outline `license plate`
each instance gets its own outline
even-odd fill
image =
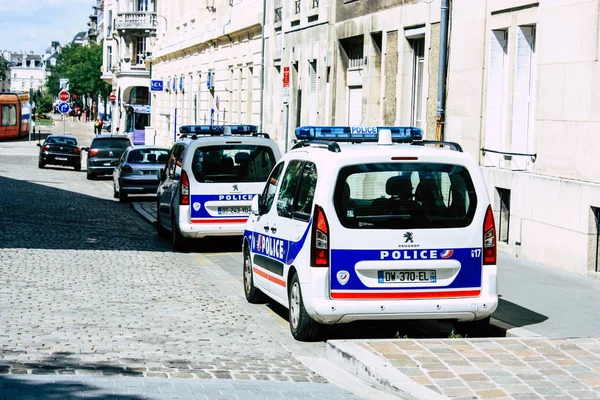
[[[378,283],[420,283],[424,282],[429,283],[436,283],[436,270],[403,270],[401,271],[397,270],[395,271],[378,271]]]
[[[218,210],[218,214],[222,215],[235,214],[250,214],[250,207],[219,207]]]
[[[65,157],[55,157],[56,160],[62,161],[66,161],[68,159]]]
[[[105,166],[109,166],[112,164],[109,162],[104,162],[103,165]]]
[[[157,175],[158,173],[158,171],[156,170],[146,170],[142,171],[143,173],[143,175]]]

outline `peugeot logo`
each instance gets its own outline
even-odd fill
[[[239,192],[239,189],[237,184],[234,184],[233,187],[232,191],[235,192]]]
[[[63,150],[63,147],[60,147],[60,150]]]
[[[411,232],[407,232],[404,234],[405,242],[406,243],[413,243],[413,233]]]
[[[109,156],[113,156],[114,155],[113,151],[109,151]]]

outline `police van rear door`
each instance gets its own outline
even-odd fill
[[[395,161],[348,165],[340,169],[334,192],[334,205],[339,226],[331,228],[331,299],[414,299],[471,297],[480,295],[482,276],[482,226],[486,208],[490,204],[484,189],[482,198],[478,198],[477,192],[482,193],[479,181],[475,182],[467,166],[456,162],[451,157],[441,162],[439,157],[415,157],[410,161]]]
[[[191,197],[190,218],[192,224],[214,224],[245,223],[250,212],[252,198],[261,191],[267,179],[279,156],[277,148],[268,142],[259,140],[253,141],[243,140],[233,137],[222,143],[218,143],[203,145],[195,149],[191,163],[190,190]]]

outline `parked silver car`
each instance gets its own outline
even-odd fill
[[[170,149],[165,147],[149,146],[131,146],[126,149],[113,172],[114,197],[117,198],[122,202],[126,202],[130,194],[155,194],[160,180],[160,171],[165,167]]]

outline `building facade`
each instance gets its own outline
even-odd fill
[[[152,143],[169,145],[176,139],[178,127],[184,124],[254,123],[277,140],[286,151],[297,125],[410,125],[422,127],[426,137],[456,141],[480,162],[494,207],[500,248],[510,254],[592,277],[600,276],[600,165],[594,158],[600,147],[594,133],[599,121],[600,97],[594,89],[600,81],[598,22],[599,0],[538,2],[526,0],[471,0],[449,1],[449,38],[446,44],[440,41],[441,0],[210,0],[156,3],[156,31],[145,66],[152,79],[164,81],[164,91],[150,92]],[[445,121],[441,130],[436,118],[438,111],[438,82],[445,77]],[[447,70],[439,59],[440,50],[448,49]],[[118,98],[125,101],[123,89]]]
[[[574,2],[565,0],[534,2],[522,0],[467,0],[453,2],[448,83],[447,139],[460,141],[467,151],[479,158],[494,205],[500,244],[505,251],[527,259],[554,266],[583,275],[599,277],[598,230],[600,215],[600,164],[594,159],[600,148],[596,130],[600,116],[600,97],[595,89],[600,82],[598,23],[599,1]]]
[[[146,60],[150,54],[148,43],[150,34],[156,30],[157,23],[156,16],[156,3],[152,0],[105,0],[103,4],[102,18],[104,22],[96,24],[103,27],[103,68],[102,79],[111,85],[116,100],[109,105],[113,132],[118,126],[120,133],[130,134],[135,144],[145,143],[145,128],[150,126],[149,100],[149,84],[150,72],[146,65]]]

